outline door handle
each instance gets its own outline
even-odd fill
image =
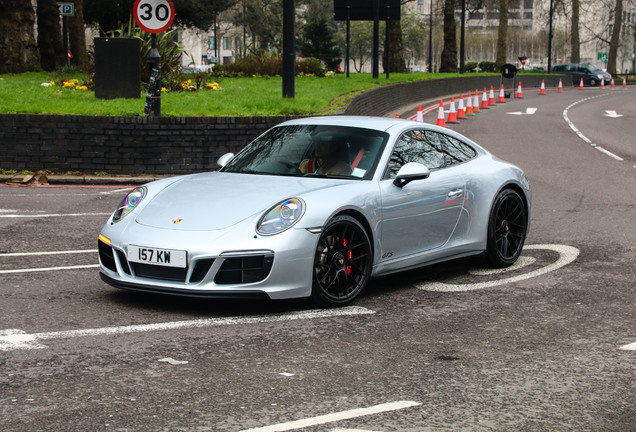
[[[449,191],[447,196],[449,200],[450,199],[454,199],[459,198],[462,196],[463,196],[463,189],[454,189],[450,191]]]

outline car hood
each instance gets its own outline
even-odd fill
[[[152,197],[140,211],[136,219],[137,223],[148,226],[165,229],[196,231],[222,230],[251,217],[259,216],[276,204],[288,198],[301,196],[306,193],[358,181],[352,180],[326,179],[211,172],[184,177],[168,186]]]

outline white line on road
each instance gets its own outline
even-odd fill
[[[62,339],[90,336],[127,334],[153,331],[198,328],[245,324],[267,323],[332,317],[337,316],[344,316],[374,314],[375,311],[361,307],[352,306],[339,309],[319,310],[310,310],[298,312],[289,312],[277,314],[240,317],[231,317],[204,319],[170,322],[123,326],[98,328],[48,332],[28,334],[19,329],[12,329],[0,330],[0,351],[6,351],[18,349],[26,349],[47,348],[38,342],[45,340]]]
[[[396,401],[373,406],[366,408],[360,408],[319,416],[273,425],[243,430],[239,432],[278,432],[294,430],[329,423],[375,414],[404,409],[421,405],[421,403],[410,401]]]
[[[92,253],[96,253],[99,251],[96,249],[92,249],[88,250],[77,250],[57,251],[27,252],[5,253],[0,253],[0,257],[11,257],[32,256],[55,255],[64,254],[73,254]]]
[[[98,268],[100,264],[92,264],[88,265],[84,265],[66,266],[56,267],[34,268],[17,269],[5,270],[0,270],[0,274],[24,273],[33,272],[42,272],[51,271],[68,270],[83,269],[94,268]]]
[[[620,347],[621,350],[631,350],[636,351],[636,342],[629,344]]]
[[[41,218],[62,217],[71,217],[94,216],[109,216],[113,213],[75,213],[71,214],[14,214],[0,215],[0,218]]]
[[[450,292],[459,292],[483,289],[521,281],[542,275],[558,269],[572,263],[579,256],[579,251],[577,248],[565,245],[526,245],[523,250],[551,250],[559,253],[559,257],[556,262],[533,271],[513,277],[483,282],[460,284],[445,283],[432,281],[414,285],[418,288],[425,291]]]

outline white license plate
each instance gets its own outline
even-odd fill
[[[186,251],[178,250],[162,249],[129,245],[127,251],[128,260],[133,262],[164,266],[186,268]]]

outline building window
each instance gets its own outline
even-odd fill
[[[208,48],[214,50],[215,48],[215,39],[212,35],[211,37],[208,37]]]
[[[226,50],[231,50],[232,48],[232,43],[231,39],[227,37],[223,37],[222,40],[223,49]]]

